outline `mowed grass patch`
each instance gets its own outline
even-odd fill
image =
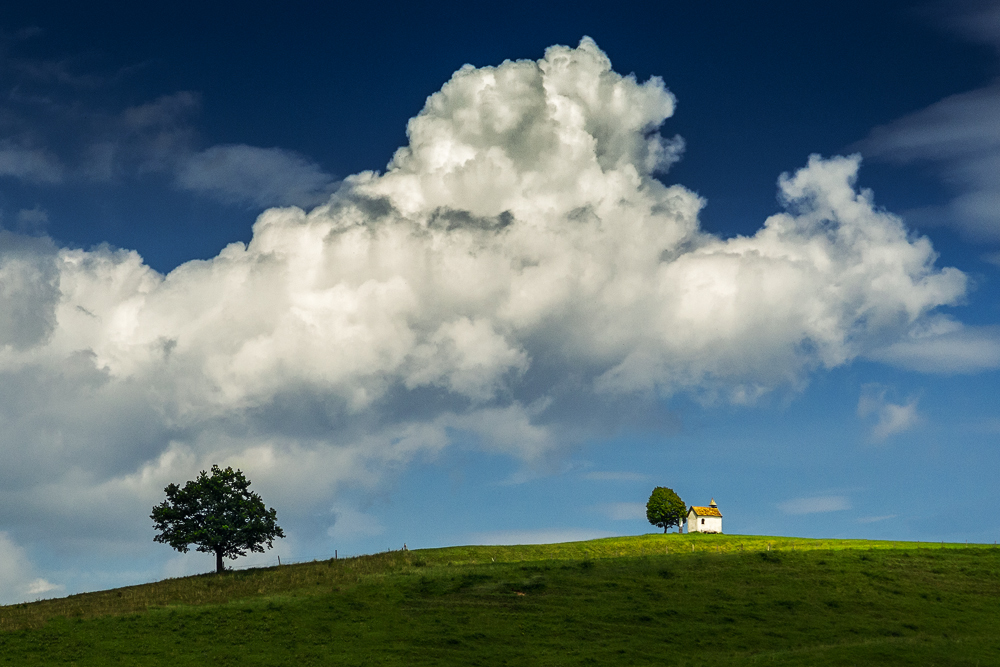
[[[188,581],[199,587],[212,578],[233,596],[222,602],[151,605],[141,613],[51,618],[37,627],[0,633],[0,664],[172,664],[499,665],[670,664],[1000,664],[1000,552],[990,547],[948,548],[874,548],[866,542],[861,549],[808,549],[797,539],[794,552],[772,538],[770,550],[723,549],[739,536],[653,536],[527,547],[467,547],[382,554],[370,557],[367,572],[348,575],[350,560],[162,582],[177,587]],[[235,585],[256,575],[286,577],[295,584],[288,592],[255,593]],[[522,560],[540,550],[565,556]],[[669,542],[671,554],[653,552]]]

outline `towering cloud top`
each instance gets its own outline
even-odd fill
[[[674,110],[674,99],[658,77],[639,85],[633,77],[622,77],[612,71],[609,59],[586,37],[577,49],[551,47],[542,61],[506,62],[500,66],[478,69],[466,65],[440,91],[429,98],[423,111],[408,126],[410,145],[397,151],[385,177],[371,190],[388,195],[403,214],[417,215],[438,209],[461,210],[486,218],[509,212],[525,220],[595,205],[612,193],[608,188],[617,186],[622,195],[634,195],[637,188],[650,186],[649,175],[677,158],[681,142],[666,143],[657,131]]]
[[[190,262],[162,277],[132,252],[108,249],[68,250],[8,236],[0,258],[0,318],[4,465],[0,518],[7,525],[43,512],[81,513],[85,494],[150,499],[168,481],[213,462],[241,464],[272,495],[296,496],[304,513],[338,482],[446,445],[455,429],[477,434],[483,443],[530,458],[563,439],[568,413],[637,392],[692,392],[703,398],[746,402],[776,387],[801,383],[812,368],[832,367],[898,339],[940,305],[956,302],[965,292],[965,275],[954,269],[938,269],[930,242],[910,235],[898,218],[874,207],[871,193],[853,189],[859,158],[810,159],[807,167],[779,181],[786,212],[770,217],[753,237],[719,238],[698,229],[699,197],[656,179],[682,152],[681,139],[664,140],[658,130],[674,110],[674,99],[657,77],[643,83],[614,73],[606,56],[586,37],[576,49],[552,46],[541,60],[460,69],[408,124],[409,145],[398,150],[385,172],[352,175],[327,203],[312,210],[270,209],[258,218],[250,245],[232,244],[211,260]],[[32,511],[11,515],[11,494]]]

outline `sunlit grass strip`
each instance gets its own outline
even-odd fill
[[[39,627],[52,618],[85,619],[133,614],[161,608],[220,604],[243,599],[327,594],[351,587],[371,578],[428,566],[448,566],[545,561],[583,561],[603,559],[663,556],[680,557],[708,554],[735,554],[751,552],[792,552],[860,550],[888,550],[993,549],[994,545],[858,540],[813,539],[763,536],[653,534],[544,545],[486,546],[467,546],[388,552],[356,557],[273,567],[232,571],[221,575],[213,573],[48,600],[0,607],[0,631]]]
[[[456,563],[513,562],[554,559],[591,559],[652,555],[680,555],[696,553],[729,553],[761,551],[782,551],[851,550],[991,548],[996,545],[928,542],[818,539],[769,536],[714,535],[697,533],[693,534],[657,534],[599,539],[579,542],[539,545],[493,546],[466,546],[414,551],[430,563]]]

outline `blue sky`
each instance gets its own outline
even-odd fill
[[[289,535],[274,551],[236,565],[451,544],[548,541],[650,532],[642,507],[654,485],[671,486],[691,505],[717,499],[731,533],[988,542],[997,539],[1000,333],[995,287],[1000,260],[1000,93],[997,81],[1000,11],[996,3],[685,3],[545,4],[390,6],[172,4],[160,10],[123,3],[40,3],[0,8],[0,437],[0,603],[58,595],[211,570],[213,557],[155,545],[148,515],[166,487],[216,463],[244,469]]]

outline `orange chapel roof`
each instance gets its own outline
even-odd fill
[[[693,511],[698,516],[702,516],[723,517],[717,507],[696,506],[692,506],[689,512]]]

